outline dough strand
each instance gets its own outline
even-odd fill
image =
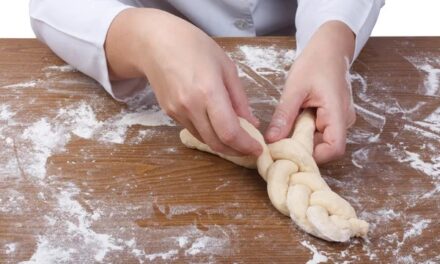
[[[313,138],[315,130],[315,115],[311,109],[306,109],[298,116],[292,136],[269,145],[266,144],[262,135],[255,127],[240,117],[240,126],[260,143],[263,148],[262,154],[257,158],[250,156],[228,156],[213,151],[205,144],[196,139],[186,128],[180,132],[180,137],[183,144],[190,148],[196,149],[217,155],[236,164],[252,169],[257,168],[259,173],[267,183],[268,196],[275,208],[285,215],[290,217],[304,231],[322,239],[329,241],[343,242],[347,241],[352,237],[366,237],[369,227],[369,223],[357,218],[354,208],[343,198],[331,190],[320,174],[319,169],[313,157]]]

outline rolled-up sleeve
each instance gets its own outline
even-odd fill
[[[80,71],[96,80],[116,99],[123,100],[124,93],[116,94],[114,86],[118,84],[110,82],[104,46],[108,30],[114,18],[122,11],[133,6],[114,0],[30,0],[30,17],[32,27],[38,39],[46,44],[61,58]],[[132,84],[139,84],[139,80],[128,80]]]
[[[384,4],[384,0],[298,0],[298,7],[296,15],[296,23],[297,31],[296,35],[297,47],[297,54],[300,54],[319,27],[326,22],[334,20],[340,21],[344,23],[353,31],[356,36],[355,49],[353,56],[353,61],[358,56],[361,50],[367,41],[376,22],[381,8]]]

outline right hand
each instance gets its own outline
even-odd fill
[[[237,73],[236,66],[220,47],[212,39],[199,29],[186,21],[170,14],[156,9],[131,9],[123,13],[129,16],[128,20],[133,20],[136,15],[140,20],[133,23],[135,27],[143,27],[139,42],[133,46],[138,48],[137,61],[140,70],[148,77],[160,105],[166,113],[189,130],[194,136],[208,145],[214,151],[229,155],[253,155],[258,156],[262,150],[260,144],[247,133],[239,124],[238,116],[245,118],[254,125],[258,127],[258,121],[251,113],[246,96]]]

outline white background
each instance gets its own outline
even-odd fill
[[[372,35],[375,36],[440,36],[440,0],[386,0],[386,4],[382,9],[381,14]],[[29,25],[28,10],[28,4],[29,0],[0,0],[0,38],[31,38],[35,37]]]

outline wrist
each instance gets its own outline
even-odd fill
[[[313,60],[327,58],[336,61],[341,61],[344,63],[351,62],[353,58],[355,46],[355,35],[345,23],[338,21],[330,21],[323,24],[315,33],[302,53],[307,57],[313,57]]]
[[[105,43],[105,50],[110,76],[112,80],[140,77],[145,77],[145,66],[152,52],[151,44],[154,40],[154,30],[158,31],[161,29],[157,25],[165,12],[156,9],[140,8],[131,8],[123,11],[114,19],[108,31]]]

